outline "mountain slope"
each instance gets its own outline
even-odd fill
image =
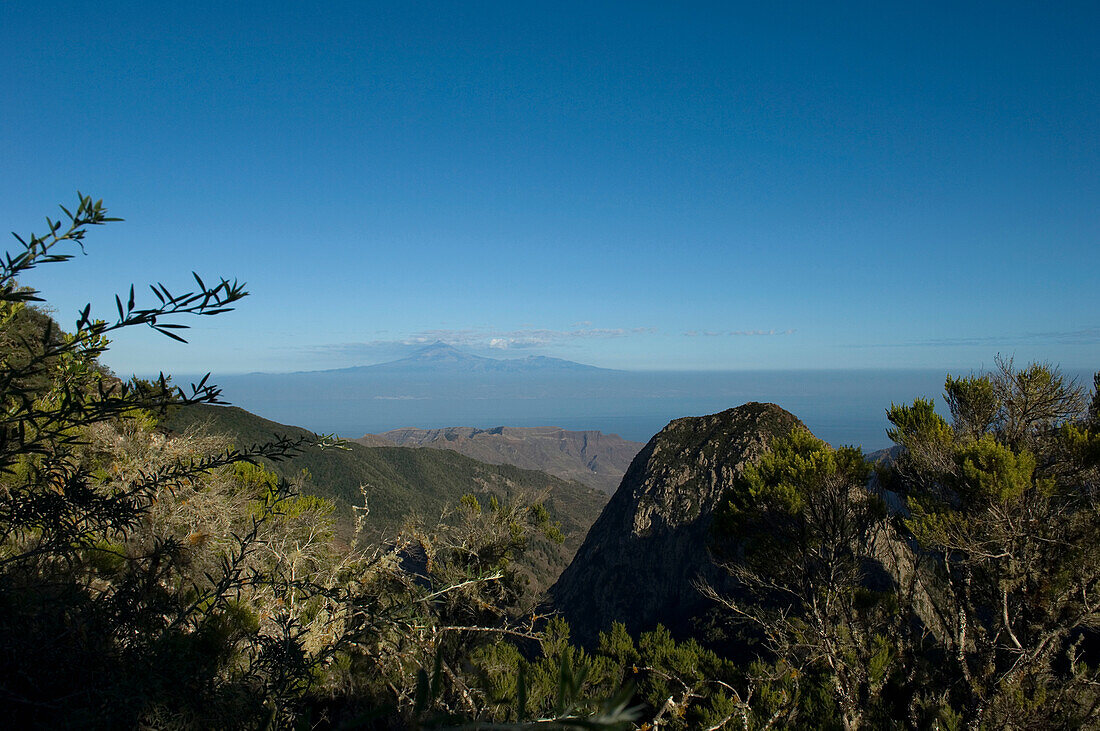
[[[490,494],[507,501],[543,502],[554,521],[559,521],[566,541],[559,546],[542,539],[534,542],[526,558],[537,587],[544,588],[565,566],[607,499],[605,493],[542,473],[506,465],[488,465],[453,451],[399,447],[368,447],[351,442],[346,450],[311,450],[293,459],[265,465],[290,480],[308,471],[302,490],[336,502],[339,531],[350,536],[354,520],[352,506],[364,504],[360,485],[365,487],[368,508],[367,538],[380,539],[395,534],[414,513],[432,521],[446,508],[454,506],[463,494],[472,493],[486,499]],[[179,409],[163,423],[168,430],[179,432],[198,427],[208,432],[227,435],[241,445],[266,442],[274,435],[300,436],[313,434],[306,430],[273,422],[236,407],[196,406]]]
[[[386,442],[400,446],[449,449],[490,464],[510,464],[526,469],[539,470],[563,479],[577,481],[610,494],[616,489],[631,461],[644,445],[597,431],[570,431],[555,427],[498,427],[484,430],[471,427],[452,427],[443,429],[426,429],[406,428],[393,430],[352,440],[368,447]]]
[[[700,580],[720,585],[723,575],[708,557],[707,542],[713,510],[744,467],[758,459],[774,440],[804,426],[797,418],[774,404],[750,403],[718,414],[673,420],[635,457],[620,486],[590,530],[572,562],[550,590],[553,604],[568,619],[578,640],[589,645],[615,621],[623,622],[633,634],[661,623],[682,634],[691,620],[707,607],[695,585]]]

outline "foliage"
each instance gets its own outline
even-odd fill
[[[73,212],[63,209],[69,225],[47,219],[48,234],[18,239],[23,250],[0,263],[0,373],[4,410],[0,422],[0,692],[14,718],[41,725],[83,726],[153,724],[207,725],[214,719],[279,718],[321,655],[285,656],[287,638],[296,636],[303,617],[272,608],[295,602],[308,588],[293,574],[321,558],[325,519],[318,506],[296,503],[285,481],[247,478],[246,463],[262,457],[277,460],[297,451],[304,442],[286,439],[239,450],[210,440],[167,440],[153,428],[170,406],[217,402],[219,392],[204,379],[185,393],[163,376],[155,381],[122,382],[97,363],[113,331],[144,325],[181,341],[179,316],[220,314],[246,294],[241,284],[224,280],[210,288],[195,274],[196,290],[174,295],[163,283],[151,287],[157,303],[140,308],[132,287],[126,302],[116,297],[117,318],[110,322],[93,318],[86,306],[69,334],[33,306],[38,292],[18,286],[17,277],[39,266],[69,260],[65,245],[82,244],[86,228],[114,221],[100,203],[83,196]],[[297,536],[292,563],[274,559],[275,537]]]
[[[1020,370],[1001,358],[994,373],[946,379],[945,396],[952,422],[942,419],[929,399],[889,408],[890,437],[905,450],[870,483],[868,467],[855,449],[834,450],[803,432],[794,434],[744,473],[715,520],[715,549],[736,581],[732,592],[709,592],[740,623],[754,628],[766,651],[755,662],[792,668],[794,686],[812,675],[822,679],[845,729],[903,722],[913,726],[978,727],[1021,724],[1038,727],[1075,726],[1097,721],[1096,660],[1086,652],[1100,619],[1100,514],[1097,502],[1097,423],[1081,388],[1050,366],[1035,363]],[[784,722],[799,722],[798,691],[785,699]]]
[[[826,676],[832,687],[835,702],[846,728],[858,727],[870,715],[888,713],[886,693],[900,664],[896,645],[886,640],[902,632],[891,582],[881,560],[887,549],[885,503],[864,488],[871,470],[858,449],[846,447],[835,450],[801,429],[775,444],[757,465],[746,468],[715,517],[715,548],[728,559],[726,565],[736,583],[733,593],[722,595],[712,589],[708,593],[761,637],[773,663],[789,670],[791,708],[786,711],[788,723],[796,720],[792,701],[801,694],[801,678]]]
[[[486,708],[499,725],[521,717],[545,724],[563,709],[574,709],[582,718],[608,717],[609,697],[619,705],[620,726],[627,727],[629,718],[635,719],[633,727],[645,729],[764,729],[768,728],[817,729],[837,728],[836,709],[822,673],[801,676],[796,670],[781,663],[752,662],[741,664],[726,658],[693,639],[677,640],[662,625],[633,638],[621,623],[614,623],[610,631],[600,634],[598,647],[592,653],[571,644],[568,624],[560,618],[552,618],[531,658],[505,640],[484,648],[473,656],[483,686],[490,691]]]
[[[893,407],[887,415],[897,427],[891,436],[908,450],[882,478],[905,498],[908,511],[900,527],[917,546],[915,578],[925,602],[919,615],[945,661],[929,680],[945,713],[966,726],[1013,724],[1048,727],[1097,722],[1093,689],[1098,677],[1085,661],[1084,642],[1100,621],[1100,507],[1097,503],[1096,425],[1087,411],[1083,390],[1051,366],[1036,363],[1017,370],[1010,360],[999,359],[994,373],[946,381],[946,391],[953,422],[950,426],[920,403]]]

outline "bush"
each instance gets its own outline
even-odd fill
[[[18,239],[23,249],[0,262],[0,381],[4,410],[0,420],[0,690],[11,719],[42,726],[231,725],[287,716],[293,699],[331,649],[307,649],[303,631],[308,621],[299,604],[320,595],[316,585],[301,579],[303,561],[313,570],[333,561],[323,536],[326,508],[294,498],[290,486],[248,464],[260,457],[278,460],[305,446],[287,439],[240,449],[197,435],[171,440],[156,431],[157,418],[168,409],[196,403],[218,403],[219,391],[204,379],[185,393],[162,375],[155,381],[121,381],[98,363],[113,331],[143,325],[181,341],[179,317],[220,314],[247,293],[239,283],[222,280],[210,288],[195,274],[196,290],[174,295],[161,283],[151,287],[157,303],[139,308],[133,288],[112,322],[95,319],[86,306],[69,334],[35,306],[39,293],[19,286],[17,278],[35,267],[67,261],[89,228],[113,221],[100,203],[82,195],[73,213],[63,208],[68,224],[47,219],[48,234]],[[319,533],[312,543],[299,541],[295,557],[273,554],[280,539],[307,530]]]

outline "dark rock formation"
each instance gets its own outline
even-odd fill
[[[688,629],[691,619],[707,609],[708,603],[694,586],[700,580],[721,585],[724,574],[711,560],[706,547],[713,511],[742,469],[759,458],[773,441],[804,425],[794,416],[774,404],[750,403],[717,414],[673,420],[637,454],[619,487],[588,534],[573,560],[550,591],[552,604],[570,622],[575,639],[589,645],[615,621],[623,622],[632,633],[650,629],[660,622],[678,634]]]

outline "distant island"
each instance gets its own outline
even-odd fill
[[[314,371],[298,372],[302,374],[349,374],[422,373],[426,371],[449,374],[464,373],[501,373],[526,374],[581,372],[598,372],[613,373],[617,371],[546,356],[529,356],[520,358],[498,359],[471,354],[442,341],[436,341],[403,358],[378,364]]]

